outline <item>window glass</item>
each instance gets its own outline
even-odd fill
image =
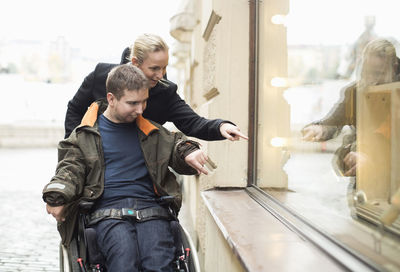
[[[400,52],[400,28],[396,25],[398,0],[371,1],[353,0],[322,1],[318,0],[290,0],[285,7],[284,1],[261,2],[259,12],[259,53],[257,159],[257,178],[256,185],[277,198],[304,218],[345,245],[358,251],[380,263],[382,255],[398,265],[400,225],[400,166],[400,73],[398,56]]]

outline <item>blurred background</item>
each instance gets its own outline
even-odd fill
[[[90,73],[98,62],[119,63],[123,49],[131,45],[137,36],[143,33],[156,33],[162,37],[171,45],[173,39],[169,34],[169,20],[177,8],[179,1],[158,0],[140,1],[117,0],[111,3],[107,1],[76,1],[46,0],[30,1],[24,0],[10,1],[2,1],[2,8],[0,13],[0,94],[3,100],[0,110],[0,147],[14,146],[46,146],[49,140],[54,144],[55,139],[49,138],[51,134],[38,131],[38,127],[53,131],[63,126],[67,103],[77,91],[85,76]],[[170,65],[168,72],[170,78],[174,78],[174,72]],[[31,134],[29,139],[24,139],[23,134]],[[10,136],[21,135],[18,139]],[[174,61],[171,55],[170,63]]]
[[[84,78],[93,70],[98,62],[119,63],[123,50],[132,44],[138,35],[148,32],[160,35],[171,45],[173,39],[169,34],[169,22],[180,1],[170,0],[156,0],[136,1],[119,0],[111,1],[15,0],[4,0],[0,12],[0,96],[2,100],[0,110],[0,213],[0,272],[27,271],[59,271],[58,245],[60,240],[54,219],[46,213],[44,203],[41,198],[41,191],[54,173],[57,161],[56,145],[64,136],[63,124],[68,102],[78,89]],[[172,64],[168,69],[168,76],[174,79],[174,70]],[[172,55],[169,63],[175,62]]]

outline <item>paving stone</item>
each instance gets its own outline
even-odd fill
[[[56,148],[46,148],[42,149],[0,149],[0,163],[1,167],[0,176],[0,197],[1,201],[0,210],[0,227],[1,231],[0,238],[0,272],[33,271],[59,271],[59,249],[60,238],[56,228],[56,220],[46,213],[45,204],[41,197],[41,192],[44,186],[50,179],[54,173],[57,161],[57,152]]]

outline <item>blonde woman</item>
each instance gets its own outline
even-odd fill
[[[137,38],[130,51],[130,61],[142,70],[150,82],[150,86],[148,104],[143,116],[160,124],[163,124],[168,121],[173,122],[176,127],[186,135],[209,141],[216,140],[221,140],[226,138],[233,141],[241,138],[248,139],[245,135],[241,133],[239,128],[231,122],[226,120],[218,119],[211,120],[201,117],[194,112],[177,93],[177,85],[169,80],[163,78],[166,72],[166,68],[168,64],[168,46],[159,36],[151,34],[143,34]],[[88,107],[93,101],[106,97],[106,91],[105,84],[108,72],[118,64],[99,63],[94,70],[86,77],[72,100],[69,101],[68,106],[65,123],[65,137],[69,136],[72,131],[80,122]]]

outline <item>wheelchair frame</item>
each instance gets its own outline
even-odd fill
[[[60,252],[60,272],[97,272],[101,271],[106,272],[106,268],[102,267],[105,264],[92,264],[88,263],[89,257],[89,252],[85,234],[84,215],[81,214],[77,233],[71,242],[69,249],[60,243],[59,254]],[[176,222],[178,229],[179,241],[178,243],[181,251],[180,255],[178,255],[176,260],[177,266],[175,271],[180,272],[201,272],[197,252],[192,239],[186,229],[177,221],[171,221]]]

